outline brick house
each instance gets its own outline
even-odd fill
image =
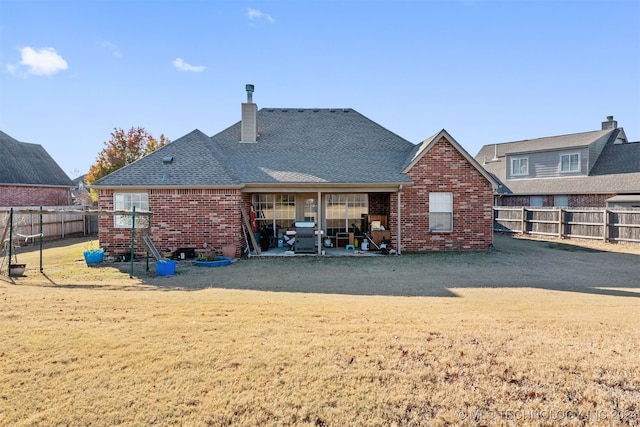
[[[50,206],[67,206],[72,204],[71,189],[73,185],[71,180],[41,145],[21,142],[0,131],[0,195],[0,207]]]
[[[492,199],[497,183],[444,129],[416,146],[351,109],[258,108],[252,101],[253,85],[247,85],[247,102],[241,104],[241,121],[211,137],[195,130],[135,162],[95,182],[92,186],[99,193],[99,208],[105,210],[148,209],[152,211],[151,237],[158,248],[221,246],[234,243],[237,256],[243,245],[241,208],[255,211],[257,227],[276,240],[299,222],[312,223],[317,241],[311,252],[319,254],[326,238],[338,244],[339,235],[346,234],[350,240],[371,228],[368,220],[382,218],[384,231],[398,251],[457,250],[486,250],[492,242]],[[125,251],[130,243],[130,221],[116,216],[100,218],[100,244],[110,251]]]
[[[500,184],[494,200],[496,206],[587,207],[603,207],[608,206],[640,207],[640,143],[628,142],[624,131],[610,115],[602,124],[601,130],[498,144],[485,145],[476,156],[476,160],[490,173],[498,179]]]

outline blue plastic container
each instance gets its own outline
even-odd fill
[[[177,261],[171,260],[163,260],[159,261],[156,261],[156,274],[159,276],[166,276],[175,275]]]
[[[92,250],[84,251],[83,253],[85,261],[87,265],[94,265],[103,262],[104,256],[104,249],[99,249],[101,250]]]

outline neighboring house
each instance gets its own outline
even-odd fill
[[[627,207],[640,206],[640,143],[629,143],[623,129],[618,127],[612,116],[608,116],[601,130],[498,144],[485,145],[476,156],[476,160],[501,182],[495,198],[495,206],[529,206],[590,207],[621,206]]]
[[[73,204],[76,205],[88,206],[92,206],[96,204],[92,199],[89,188],[86,183],[85,179],[86,175],[82,175],[72,180],[73,184],[72,193]]]
[[[4,207],[45,206],[67,206],[72,204],[71,190],[72,184],[71,180],[41,145],[20,142],[0,130],[0,206]]]
[[[351,109],[258,108],[252,101],[253,85],[247,85],[248,99],[241,106],[241,121],[211,137],[195,130],[135,162],[95,182],[92,186],[99,193],[99,207],[103,210],[151,210],[153,214],[151,237],[158,248],[222,246],[235,243],[238,255],[243,241],[241,209],[255,208],[259,227],[277,238],[297,221],[313,222],[318,231],[317,243],[338,233],[359,232],[367,215],[379,215],[385,217],[393,248],[408,251],[444,250],[486,250],[492,242],[492,199],[497,183],[444,129],[416,146]],[[100,244],[111,252],[127,251],[130,239],[131,217],[100,217]]]

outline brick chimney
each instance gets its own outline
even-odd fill
[[[613,120],[613,116],[607,116],[607,121],[603,122],[602,123],[602,130],[615,129],[619,126],[617,126],[617,121]]]
[[[254,85],[250,84],[246,84],[247,98],[247,103],[242,103],[241,110],[241,142],[246,143],[255,143],[257,140],[257,105],[253,103],[252,96],[254,89]]]

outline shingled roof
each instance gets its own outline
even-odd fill
[[[605,194],[609,193],[626,194],[640,193],[640,143],[632,143],[616,144],[616,138],[625,133],[621,127],[596,131],[496,144],[484,145],[475,158],[484,168],[498,179],[502,184],[498,190],[499,194],[530,195],[571,194]],[[506,155],[529,153],[538,151],[557,150],[588,146],[602,141],[607,141],[588,175],[583,176],[506,180]]]
[[[486,156],[490,159],[494,157],[495,153],[495,147],[497,147],[499,157],[509,154],[516,154],[527,153],[550,150],[566,149],[587,146],[601,138],[609,139],[612,134],[617,131],[614,129],[608,129],[606,130],[594,131],[555,136],[494,144],[484,145],[476,157],[476,159]]]
[[[145,187],[170,186],[187,186],[191,187],[206,186],[238,186],[241,182],[222,163],[223,155],[207,135],[196,129],[188,134],[164,146],[152,153],[96,181],[92,186],[122,186]]]
[[[43,186],[60,186],[69,187],[73,186],[72,181],[46,151],[41,145],[21,142],[0,131],[0,159],[2,167],[0,167],[0,184],[26,185]]]
[[[94,185],[103,187],[126,186],[142,187],[159,186],[240,186],[250,184],[303,184],[314,185],[343,184],[395,184],[412,182],[402,169],[416,146],[352,109],[302,109],[262,108],[257,113],[257,142],[241,142],[241,121],[210,138],[196,130],[176,140],[143,158],[97,181]]]

